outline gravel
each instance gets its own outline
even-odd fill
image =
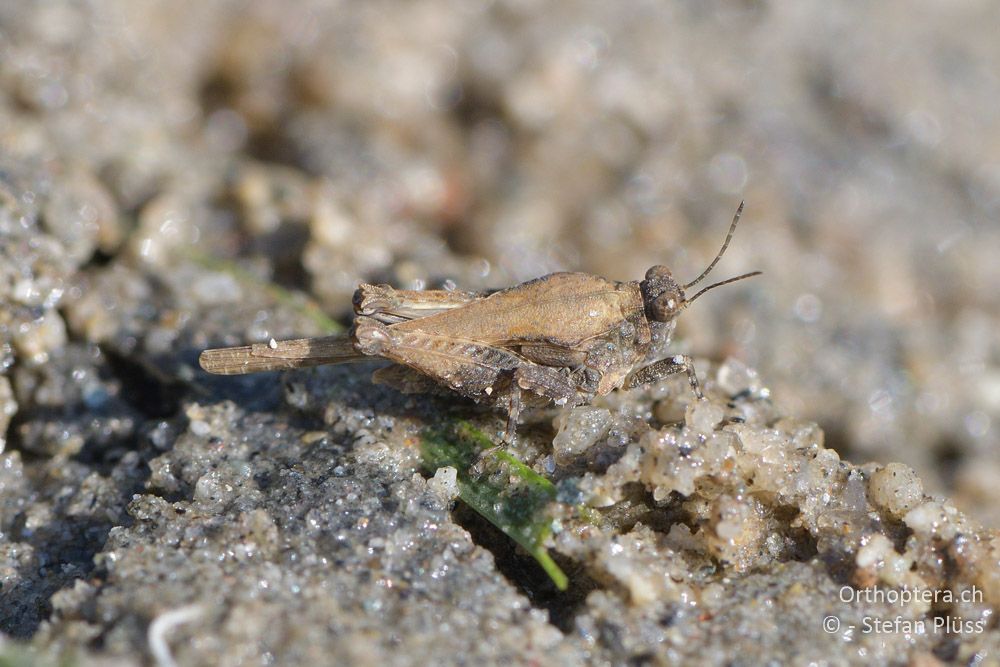
[[[992,611],[1000,604],[1000,300],[1000,250],[995,9],[984,1],[913,10],[909,4],[622,3],[435,0],[352,4],[103,0],[0,4],[0,660],[24,664],[598,664],[653,663],[983,664],[1000,649]],[[748,204],[732,245],[713,278],[762,269],[765,276],[714,291],[685,312],[656,348],[693,356],[708,401],[695,402],[683,377],[570,409],[529,410],[511,452],[555,484],[545,545],[571,582],[562,592],[514,542],[457,499],[465,470],[423,468],[420,448],[426,430],[465,421],[497,440],[505,415],[443,395],[403,395],[369,381],[378,363],[241,377],[208,377],[196,364],[205,347],[330,333],[349,324],[351,296],[359,280],[415,288],[494,289],[558,270],[584,270],[626,281],[663,262],[679,277],[698,275],[714,255],[740,198]]]

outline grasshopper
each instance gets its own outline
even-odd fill
[[[396,363],[376,371],[372,379],[410,394],[445,389],[477,401],[505,407],[508,415],[504,441],[511,442],[524,404],[583,405],[618,388],[630,389],[678,373],[685,373],[696,398],[704,398],[690,357],[682,354],[655,359],[669,339],[679,314],[708,290],[760,274],[756,271],[711,284],[688,299],[684,291],[698,284],[711,272],[728,248],[743,209],[740,203],[722,247],[708,267],[694,281],[681,285],[666,266],[651,266],[642,281],[617,282],[586,273],[558,272],[505,289],[484,293],[446,290],[398,290],[386,285],[361,284],[353,297],[355,321],[348,334],[205,350],[198,359],[203,369],[214,374],[239,374],[359,361],[378,356]]]

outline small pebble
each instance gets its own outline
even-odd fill
[[[869,492],[872,502],[884,509],[894,516],[901,517],[908,511],[916,506],[923,498],[923,489],[921,481],[910,467],[900,463],[890,463],[873,474],[869,483]]]
[[[612,417],[609,410],[592,406],[581,406],[561,414],[556,421],[556,425],[559,429],[553,441],[554,456],[558,464],[564,464],[583,453],[600,439],[608,435],[612,425]]]
[[[445,466],[436,470],[434,476],[427,482],[430,489],[444,498],[448,500],[453,500],[459,496],[459,489],[457,479],[457,469],[451,466]]]

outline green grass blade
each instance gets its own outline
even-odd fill
[[[492,449],[494,445],[485,434],[466,422],[458,422],[454,426],[426,431],[422,439],[422,455],[424,466],[430,471],[452,465],[458,472],[458,486],[461,500],[531,554],[560,590],[566,590],[569,579],[547,552],[544,544],[552,529],[551,520],[544,511],[557,494],[554,485],[506,451],[498,450],[491,454],[499,465],[492,471],[479,476],[469,475],[470,468],[478,462],[481,451]]]

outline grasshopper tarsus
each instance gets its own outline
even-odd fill
[[[684,372],[697,399],[704,398],[692,361],[687,355],[675,355],[644,365],[656,338],[665,334],[682,311],[707,291],[760,273],[755,271],[707,286],[688,299],[684,292],[708,276],[728,248],[744,206],[741,202],[719,253],[694,281],[681,285],[666,266],[651,266],[642,281],[618,282],[583,273],[555,273],[500,291],[485,293],[438,290],[422,291],[398,290],[386,285],[361,284],[354,296],[355,325],[347,335],[205,350],[199,360],[204,369],[214,374],[237,374],[356,361],[374,356],[386,358],[405,370],[400,372],[376,371],[375,378],[407,391],[422,391],[432,384],[470,398],[506,407],[508,416],[503,442],[512,442],[523,405],[523,392],[560,405],[578,405],[622,387],[631,388]]]

